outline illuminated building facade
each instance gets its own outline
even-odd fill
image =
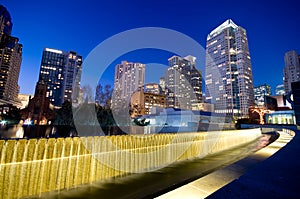
[[[0,103],[3,104],[7,103],[12,104],[18,106],[22,106],[18,99],[19,87],[18,82],[22,57],[22,44],[19,44],[19,39],[11,36],[12,27],[12,23],[10,15],[6,8],[0,5]]]
[[[262,85],[254,87],[254,94],[255,104],[259,106],[264,106],[266,103],[266,97],[264,96],[271,96],[272,94],[271,88],[270,85],[265,84],[263,85]]]
[[[284,70],[284,85],[285,93],[287,94],[292,90],[291,88],[291,84],[294,82],[300,81],[300,60],[299,62],[300,57],[296,51],[292,50],[287,52],[286,51],[284,58],[285,65]]]
[[[160,85],[156,83],[147,83],[144,88],[144,92],[147,93],[151,93],[160,95],[164,93],[163,92],[162,89]]]
[[[215,111],[218,113],[222,113],[233,116],[242,117],[247,117],[249,107],[254,104],[254,93],[253,86],[252,67],[251,63],[247,37],[245,29],[235,24],[232,20],[229,19],[208,34],[206,46],[206,74],[205,78],[206,94],[206,101],[215,105]]]
[[[80,85],[82,69],[82,56],[73,51],[70,51],[67,55],[67,60],[64,71],[64,91],[64,101],[68,100],[74,104],[78,104],[80,100],[79,99]]]
[[[165,73],[165,83],[167,102],[167,107],[174,108],[178,108],[191,110],[193,106],[194,107],[198,106],[198,104],[202,102],[202,75],[200,71],[196,67],[196,58],[192,56],[188,56],[183,58],[178,56],[173,56],[168,59],[169,66]]]
[[[114,92],[112,98],[112,108],[116,109],[117,108],[123,108],[129,106],[130,104],[131,95],[135,92],[138,91],[143,91],[144,87],[145,75],[145,64],[122,61],[121,64],[117,64],[115,68],[114,83]]]
[[[68,52],[64,52],[60,50],[45,48],[43,52],[40,70],[39,78],[39,82],[44,82],[47,86],[47,91],[46,96],[55,107],[61,107],[62,103],[67,100],[73,103],[78,103],[80,85],[82,65],[82,57],[73,51]]]
[[[139,116],[142,115],[146,115],[151,114],[151,110],[153,107],[160,108],[165,108],[166,106],[166,98],[164,95],[152,93],[149,93],[141,91],[136,91],[131,97],[131,117]]]

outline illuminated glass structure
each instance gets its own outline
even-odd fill
[[[22,48],[23,48],[22,44],[19,44],[19,39],[11,36],[12,26],[11,16],[10,15],[6,8],[0,5],[0,104],[6,104],[4,103],[12,104],[16,106],[22,106],[18,99],[19,87],[18,82],[22,57]]]
[[[73,51],[68,52],[64,52],[60,50],[45,48],[43,52],[40,70],[39,78],[39,82],[44,82],[47,86],[47,91],[46,96],[55,107],[61,107],[62,103],[67,100],[73,103],[78,103],[80,85],[82,65],[82,57]]]
[[[130,104],[130,99],[132,94],[137,91],[141,91],[144,89],[145,73],[145,64],[122,61],[121,64],[117,64],[115,68],[114,85],[114,91],[112,99],[112,107],[115,109],[128,107]]]
[[[265,85],[261,85],[254,87],[254,92],[255,104],[259,106],[264,106],[266,103],[266,97],[264,96],[271,96],[272,94],[270,85],[264,84]]]
[[[197,70],[195,61],[197,57],[189,56],[183,58],[178,56],[173,56],[168,59],[169,65],[165,73],[165,82],[167,101],[167,107],[174,108],[178,108],[191,110],[193,106],[197,107],[202,101],[202,76],[201,71]]]
[[[224,113],[228,115],[240,117],[248,116],[248,107],[254,104],[253,82],[252,71],[252,67],[251,63],[247,37],[245,29],[235,24],[232,20],[229,19],[208,34],[206,46],[206,73],[205,77],[206,93],[206,99],[209,103],[213,103],[215,106],[215,111],[218,113]]]

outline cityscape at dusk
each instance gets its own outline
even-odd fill
[[[6,6],[11,14],[13,23],[13,35],[17,36],[23,45],[23,57],[19,83],[20,87],[20,93],[29,94],[34,94],[34,85],[38,78],[38,74],[41,61],[42,50],[46,47],[67,51],[73,50],[81,54],[84,60],[91,50],[104,40],[122,31],[142,27],[160,27],[172,29],[183,33],[194,39],[204,47],[207,34],[228,18],[247,29],[251,58],[253,69],[254,85],[270,84],[274,93],[277,84],[282,84],[284,61],[284,53],[290,50],[295,50],[299,53],[300,40],[298,36],[300,31],[296,24],[300,17],[298,12],[299,2],[294,0],[281,2],[256,1],[252,2],[242,1],[218,1],[214,3],[202,1],[153,1],[149,2],[133,1],[94,1],[90,2],[50,1],[33,1],[19,2],[3,0],[2,4]],[[149,53],[145,51],[135,55],[119,58],[112,65],[119,63],[124,60],[147,63],[159,63],[167,65],[167,60],[171,54],[152,51]],[[112,66],[108,73],[112,77],[103,77],[113,82],[113,70]],[[204,61],[196,65],[200,69],[204,69]],[[160,78],[154,77],[156,81]]]
[[[298,158],[300,149],[300,30],[298,23],[300,18],[300,4],[297,0],[275,1],[199,1],[195,0],[179,1],[139,1],[135,0],[121,1],[45,1],[31,0],[27,1],[3,0],[0,4],[0,198],[134,198],[138,199],[211,198],[299,198],[300,162]]]

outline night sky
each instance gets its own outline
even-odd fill
[[[160,0],[144,1],[87,1],[53,0],[49,1],[33,0],[24,1],[14,0],[2,0],[0,3],[6,7],[11,14],[13,25],[12,35],[18,37],[23,45],[23,58],[19,82],[21,94],[33,94],[39,71],[42,52],[45,47],[58,49],[66,51],[73,50],[79,53],[85,58],[93,48],[106,39],[116,34],[129,29],[144,27],[161,27],[176,30],[189,36],[205,47],[207,34],[227,19],[232,19],[236,24],[245,28],[247,33],[253,70],[254,86],[266,83],[271,85],[273,92],[277,84],[282,84],[284,61],[284,52],[293,49],[300,53],[300,4],[297,0],[273,1],[245,1],[241,0],[221,1],[209,1],[191,0],[179,1],[175,0],[169,1]],[[145,63],[156,63],[167,64],[167,60],[173,53],[158,50],[140,50],[122,56],[115,60],[100,79],[107,83],[112,83],[115,64],[123,60],[133,61]],[[158,70],[161,66],[157,65],[146,69],[146,81],[157,81],[165,70]],[[205,67],[197,65],[200,70]],[[154,71],[161,71],[160,75]]]

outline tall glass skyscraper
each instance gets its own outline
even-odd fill
[[[77,103],[78,101],[80,85],[82,65],[82,57],[73,51],[68,52],[64,52],[60,50],[45,48],[43,52],[40,70],[39,78],[39,82],[44,82],[47,86],[47,91],[46,96],[55,107],[61,107],[62,103],[67,100],[73,103]]]
[[[0,104],[9,103],[7,104],[12,104],[18,106],[22,106],[18,99],[19,87],[18,82],[22,57],[22,44],[19,44],[19,39],[11,36],[12,27],[12,23],[10,15],[6,8],[0,5]]]
[[[235,24],[232,20],[228,19],[210,33],[207,35],[206,52],[206,72],[205,76],[206,94],[206,101],[215,105],[215,111],[219,113],[225,113],[231,116],[243,117],[248,116],[248,107],[254,104],[253,82],[252,71],[252,67],[251,63],[247,37],[245,29]]]
[[[200,71],[196,67],[196,57],[188,56],[183,58],[178,56],[173,56],[168,59],[169,65],[165,73],[165,82],[167,102],[167,107],[186,109],[193,109],[193,107],[197,107],[202,101],[202,75]]]

